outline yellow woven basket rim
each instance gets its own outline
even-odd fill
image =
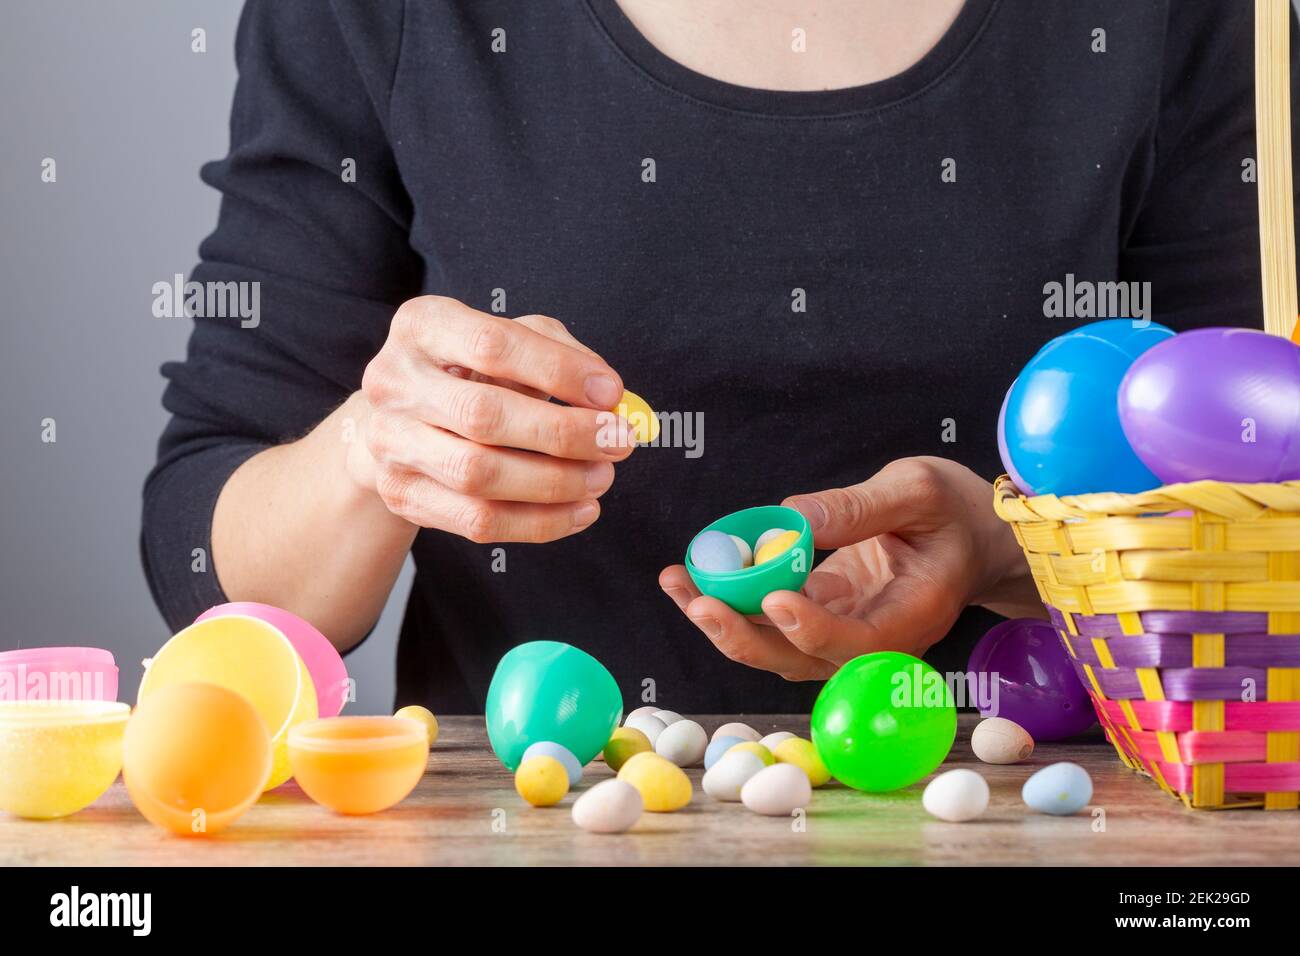
[[[1046,495],[1025,497],[1006,474],[995,481],[994,508],[999,517],[1011,523],[1097,518],[1106,516],[1150,514],[1192,509],[1204,516],[1210,515],[1229,521],[1252,521],[1272,513],[1300,513],[1300,479],[1278,483],[1240,483],[1209,481],[1173,484],[1138,493],[1101,492],[1068,496]]]

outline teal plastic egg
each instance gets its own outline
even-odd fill
[[[823,688],[814,705],[811,721],[812,741],[832,776],[851,787],[871,793],[904,788],[926,776],[944,761],[955,739],[957,720],[950,687],[933,667],[917,658],[901,652],[876,652],[855,658],[842,666]]]
[[[492,748],[505,767],[513,772],[522,760],[524,752],[532,743],[549,742],[565,747],[582,766],[590,762],[604,747],[622,718],[622,698],[615,681],[606,668],[592,656],[568,644],[551,641],[535,641],[515,647],[502,657],[490,682],[485,707],[486,729]]]

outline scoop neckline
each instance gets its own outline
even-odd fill
[[[782,91],[737,85],[702,74],[674,60],[649,41],[623,11],[616,0],[585,0],[588,12],[606,38],[633,67],[667,90],[709,106],[738,113],[787,118],[820,118],[882,110],[919,94],[940,80],[961,61],[979,37],[1001,0],[966,0],[954,21],[934,46],[914,64],[896,75],[876,82],[832,90]]]

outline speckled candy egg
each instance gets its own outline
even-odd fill
[[[646,810],[652,812],[673,812],[687,805],[692,798],[692,786],[684,771],[669,761],[653,753],[642,753],[636,755],[626,762],[618,774],[618,778],[636,788],[640,793]]]
[[[759,741],[762,735],[752,727],[742,722],[730,722],[722,725],[713,732],[710,739],[715,740],[722,736],[734,736],[746,741]]]
[[[656,753],[680,767],[689,767],[698,764],[703,758],[708,745],[707,735],[702,726],[694,721],[683,719],[671,724],[660,734],[654,748]]]
[[[549,756],[559,761],[565,768],[568,778],[570,787],[575,786],[580,782],[582,775],[582,766],[577,759],[567,748],[553,742],[541,741],[531,745],[525,749],[523,756],[524,761],[533,756]]]
[[[763,762],[753,753],[733,750],[727,753],[705,773],[702,783],[703,790],[711,797],[717,800],[729,802],[740,802],[743,785],[752,777],[765,769]]]
[[[691,545],[690,558],[696,568],[709,573],[717,573],[739,571],[743,566],[742,555],[728,534],[715,530],[708,530],[699,534]]]
[[[812,790],[809,778],[800,768],[792,764],[775,764],[765,768],[750,778],[744,785],[741,792],[741,800],[748,809],[761,815],[776,816],[788,816],[797,809],[807,807],[811,799]]]
[[[640,792],[632,785],[620,779],[609,779],[599,782],[576,800],[572,809],[573,822],[586,831],[596,833],[621,833],[633,826],[643,813],[644,805]]]
[[[1079,765],[1069,762],[1060,762],[1046,767],[1033,774],[1022,787],[1022,799],[1032,810],[1054,815],[1071,815],[1084,808],[1091,799],[1093,790],[1091,779],[1086,770]]]
[[[922,799],[923,808],[934,817],[949,822],[964,822],[974,819],[984,813],[989,803],[990,791],[987,782],[979,773],[968,769],[955,769],[936,776],[925,788]]]
[[[1006,718],[990,717],[980,722],[972,732],[971,747],[977,758],[986,763],[998,765],[1015,764],[1028,758],[1033,752],[1034,742],[1029,733],[1021,726]]]
[[[659,736],[667,726],[663,721],[653,715],[646,714],[631,718],[625,723],[624,727],[638,730],[645,734],[653,748],[657,741]]]
[[[707,746],[704,758],[704,766],[706,770],[711,769],[731,747],[746,741],[742,738],[735,736],[723,736],[714,738]]]

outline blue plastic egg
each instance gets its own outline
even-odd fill
[[[528,746],[524,751],[520,762],[535,756],[548,756],[554,758],[565,768],[569,781],[570,788],[576,786],[582,778],[583,768],[573,753],[563,746],[550,741],[539,741]]]
[[[711,741],[706,749],[704,760],[704,766],[707,771],[733,746],[746,742],[744,738],[733,736],[722,736]]]
[[[1087,806],[1092,797],[1093,789],[1091,778],[1085,769],[1071,762],[1060,762],[1046,767],[1033,774],[1023,785],[1022,798],[1027,806],[1036,811],[1053,815],[1072,815]]]
[[[743,565],[742,556],[731,536],[721,531],[711,530],[703,532],[696,537],[691,547],[690,557],[696,568],[709,573],[739,571]]]
[[[1140,325],[1129,319],[1113,319],[1084,326],[1050,341],[1027,364],[1006,395],[999,446],[1007,451],[1003,462],[1009,474],[1020,476],[1038,494],[1070,495],[1101,491],[1138,492],[1160,486],[1160,480],[1137,458],[1121,427],[1117,400],[1120,383],[1136,357],[1173,334],[1171,329],[1152,323]]]

